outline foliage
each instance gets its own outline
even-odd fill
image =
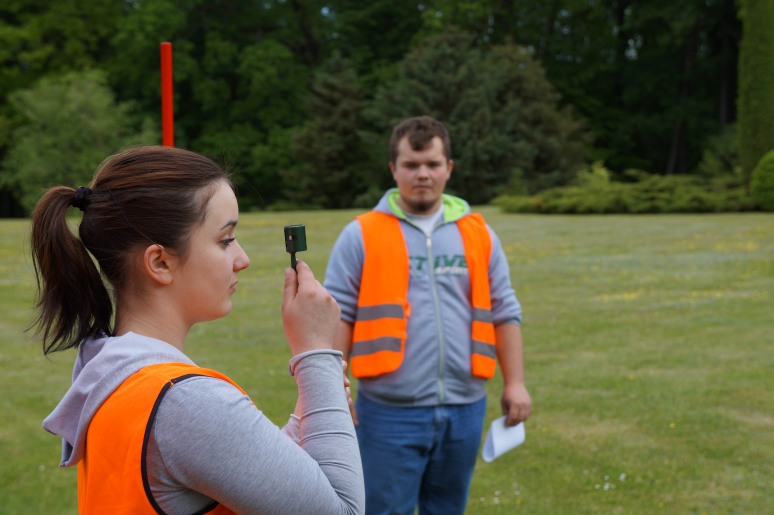
[[[370,97],[375,89],[382,81],[390,80],[396,66],[411,49],[416,42],[415,36],[422,27],[421,5],[414,0],[370,0],[366,2],[359,0],[330,0],[325,3],[325,9],[331,24],[329,39],[330,55],[337,52],[346,58],[355,71],[364,97]]]
[[[756,202],[761,209],[767,211],[774,211],[774,149],[765,154],[751,174],[750,189],[751,193]]]
[[[116,103],[112,91],[108,88],[104,74],[97,70],[80,73],[71,73],[58,78],[44,78],[32,88],[16,92],[11,98],[11,103],[27,122],[13,133],[14,143],[4,162],[2,180],[3,185],[17,191],[24,209],[31,210],[44,189],[57,184],[76,186],[89,183],[98,164],[107,156],[127,146],[138,144],[152,144],[158,142],[158,134],[149,123],[137,117],[130,103]]]
[[[123,3],[112,0],[49,2],[18,0],[4,0],[0,5],[0,71],[0,169],[4,168],[3,163],[13,142],[12,134],[26,122],[9,100],[14,91],[29,89],[43,77],[60,75],[67,72],[97,67],[101,59],[109,58],[109,42],[121,17]],[[20,204],[19,191],[0,184],[0,216],[24,216],[24,209]]]
[[[175,145],[191,148],[228,165],[236,174],[242,204],[245,208],[264,207],[284,197],[283,179],[275,165],[292,160],[292,136],[304,122],[306,114],[303,108],[311,77],[320,58],[321,46],[317,31],[324,26],[314,2],[297,3],[271,2],[237,2],[226,5],[216,2],[169,0],[146,0],[132,9],[113,40],[118,55],[111,65],[111,78],[121,98],[140,98],[145,111],[156,112],[159,100],[158,46],[160,41],[172,41],[174,53]]]
[[[427,32],[437,31],[446,24],[457,25],[474,37],[478,45],[487,46],[513,42],[529,50],[545,69],[548,78],[561,94],[563,104],[572,105],[576,113],[585,119],[594,136],[594,158],[604,160],[616,175],[628,168],[648,169],[656,173],[685,173],[693,170],[700,158],[705,139],[719,132],[734,119],[736,48],[740,32],[734,0],[690,0],[606,1],[570,0],[546,2],[519,2],[511,0],[439,0],[429,4],[425,17]]]
[[[0,4],[0,61],[3,65],[0,69],[0,152],[4,149],[18,120],[12,115],[7,99],[13,91],[29,88],[42,77],[96,66],[121,16],[121,3],[114,0],[99,0],[64,2],[33,2],[18,0],[6,0]]]
[[[358,132],[362,125],[362,114],[363,104],[355,71],[338,54],[334,54],[324,68],[316,75],[309,110],[309,120],[295,139],[294,151],[304,165],[288,168],[284,174],[287,198],[304,207],[341,208],[353,207],[355,199],[366,190],[365,176],[362,171],[366,150]]]
[[[282,205],[295,209],[301,208],[294,203],[286,201],[287,178],[289,171],[299,165],[294,149],[294,142],[299,129],[295,127],[273,127],[263,142],[255,144],[250,151],[249,164],[235,176],[240,188],[239,192],[240,206],[248,209],[253,208],[268,209],[275,205],[278,209]]]
[[[736,70],[741,29],[734,0],[652,0],[547,2],[503,0],[437,0],[419,3],[408,0],[325,0],[230,2],[197,0],[87,1],[49,2],[9,0],[0,4],[0,162],[6,160],[15,130],[26,122],[9,102],[12,92],[31,88],[40,78],[101,68],[119,103],[130,102],[142,117],[159,120],[159,42],[170,41],[174,47],[175,142],[223,162],[237,172],[242,205],[249,208],[296,204],[287,194],[318,199],[344,198],[353,205],[369,205],[391,182],[385,166],[387,141],[392,122],[430,107],[451,128],[457,163],[450,190],[479,203],[498,194],[528,194],[570,182],[579,163],[603,159],[615,179],[631,180],[623,175],[632,168],[667,174],[722,175],[730,157],[715,139],[735,120]],[[315,122],[309,107],[314,80],[337,51],[354,71],[354,85],[365,114],[354,131],[367,152],[351,151],[326,172],[335,176],[341,168],[360,167],[362,182],[352,182],[353,192],[298,192],[299,183],[288,186],[289,174],[335,162],[296,154],[295,137]],[[762,63],[749,62],[739,68],[758,74],[750,80],[740,76],[739,88],[760,87],[761,94],[774,90],[767,78],[770,51],[762,50]],[[765,42],[770,12],[748,17],[760,25],[750,28],[752,41]],[[0,186],[0,217],[14,213],[16,191]],[[743,119],[766,114],[741,96],[739,104]],[[753,139],[740,124],[738,142],[752,146]],[[322,138],[306,146],[320,149],[326,144]],[[762,152],[743,170],[748,173]],[[759,0],[752,8],[766,9]]]
[[[494,47],[488,52],[475,48],[467,35],[450,27],[441,34],[427,38],[401,62],[399,77],[379,89],[372,108],[368,113],[375,126],[382,127],[382,133],[389,136],[389,127],[406,117],[427,114],[443,120],[451,134],[455,170],[448,189],[474,203],[486,202],[499,193],[517,176],[529,192],[567,183],[585,160],[584,144],[589,139],[581,124],[567,110],[558,108],[559,96],[547,80],[541,67],[524,49],[508,44]]]
[[[735,176],[742,176],[739,156],[737,130],[736,124],[731,124],[720,134],[708,139],[700,162],[697,168],[697,174],[704,177]]]
[[[774,53],[774,32],[770,29],[774,23],[774,7],[769,0],[740,0],[740,16],[744,29],[740,47],[738,112],[739,138],[739,152],[742,169],[747,177],[764,155],[774,146],[774,77],[774,62],[771,58]]]
[[[590,169],[579,173],[576,185],[545,190],[532,197],[502,195],[493,200],[493,204],[502,208],[505,212],[520,213],[581,214],[632,213],[666,213],[748,211],[753,209],[752,199],[745,192],[739,181],[729,180],[728,176],[706,180],[702,180],[694,176],[668,176],[644,175],[637,182],[627,183],[610,181],[610,172],[599,163],[595,163]]]

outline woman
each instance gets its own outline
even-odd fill
[[[103,161],[90,187],[55,187],[44,193],[32,218],[32,249],[38,284],[38,328],[46,353],[77,347],[72,386],[44,424],[45,429],[64,438],[62,466],[78,465],[78,501],[80,513],[362,513],[364,504],[362,472],[340,355],[332,346],[339,319],[339,307],[316,280],[308,266],[299,261],[296,272],[286,268],[282,312],[285,333],[293,355],[289,367],[298,384],[299,396],[295,411],[281,431],[262,414],[239,386],[222,374],[198,367],[183,353],[186,336],[193,324],[228,315],[239,272],[250,264],[235,235],[239,211],[230,177],[208,158],[179,148],[153,146],[128,149]],[[78,239],[69,229],[65,220],[69,205],[83,210]]]

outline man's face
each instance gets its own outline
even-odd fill
[[[453,161],[448,159],[444,152],[442,140],[438,137],[434,137],[426,147],[420,150],[412,149],[406,136],[397,145],[397,156],[395,161],[388,163],[400,195],[399,204],[402,209],[408,213],[421,215],[433,213],[440,207],[442,194],[449,179],[453,168]]]

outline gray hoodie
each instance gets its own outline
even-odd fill
[[[211,377],[196,376],[180,382],[166,394],[158,409],[150,440],[147,461],[151,487],[156,501],[166,513],[193,513],[216,501],[240,513],[362,513],[364,509],[363,478],[356,438],[343,387],[341,353],[334,351],[313,351],[293,357],[290,365],[299,387],[299,416],[293,415],[282,431],[265,417],[246,396],[227,382]],[[59,404],[43,423],[45,430],[63,437],[62,466],[75,466],[82,458],[90,420],[102,404],[125,379],[144,366],[168,362],[194,364],[183,352],[165,342],[128,332],[124,336],[89,339],[80,346],[74,368],[72,385]]]
[[[404,359],[399,369],[394,372],[371,378],[360,378],[357,392],[381,403],[400,406],[432,406],[442,404],[463,404],[477,401],[485,395],[485,380],[472,377],[470,364],[471,330],[470,284],[462,239],[455,221],[470,213],[470,207],[464,200],[444,194],[442,198],[442,215],[429,235],[412,222],[397,204],[398,190],[390,189],[373,209],[399,218],[409,255],[410,277],[408,298],[411,308]],[[362,232],[359,222],[355,219],[346,226],[335,243],[328,262],[324,285],[340,305],[342,320],[352,323],[355,319],[364,255]],[[495,326],[505,323],[521,324],[521,308],[511,284],[508,263],[496,234],[489,227],[492,243],[489,274],[493,321]],[[406,266],[404,262],[394,266]]]

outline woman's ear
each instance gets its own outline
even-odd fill
[[[143,268],[150,279],[162,285],[166,285],[171,283],[173,278],[173,273],[177,264],[177,257],[169,254],[163,246],[159,244],[153,244],[146,248],[143,255]]]

